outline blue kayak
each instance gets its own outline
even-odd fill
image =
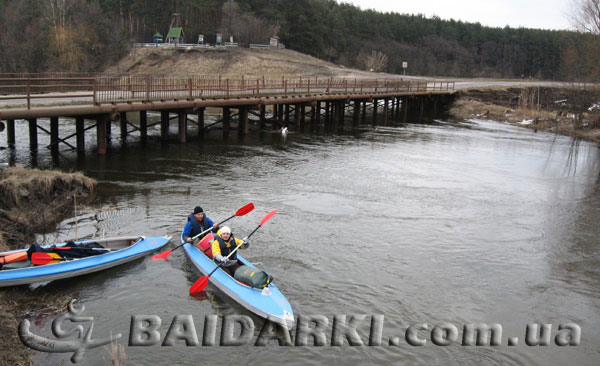
[[[209,281],[215,286],[245,308],[259,316],[279,324],[288,329],[291,329],[294,323],[294,315],[290,303],[275,285],[271,283],[264,289],[259,289],[251,287],[235,279],[225,271],[220,268],[210,276]],[[183,244],[183,246],[188,256],[203,275],[207,275],[213,271],[217,266],[212,259],[205,254],[198,248],[190,243]],[[242,264],[255,268],[255,266],[245,259],[238,253],[237,258]]]
[[[78,241],[74,244],[97,243],[109,250],[107,253],[81,258],[61,261],[57,263],[34,266],[27,260],[4,266],[0,272],[0,287],[11,286],[35,283],[40,283],[82,275],[102,270],[135,260],[144,256],[168,243],[171,237],[155,237],[131,236],[129,237],[120,237]],[[0,253],[0,256],[26,251],[26,249]],[[64,242],[57,245],[57,247],[65,246]]]

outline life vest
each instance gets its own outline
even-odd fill
[[[236,241],[233,235],[230,236],[230,240],[226,243],[218,234],[215,239],[216,240],[218,241],[221,252],[222,257],[227,257],[230,253],[230,252],[234,250],[236,246]],[[233,260],[237,259],[237,251],[228,259]]]
[[[191,233],[190,237],[194,237],[209,228],[210,225],[208,223],[206,219],[206,214],[205,214],[202,222],[198,222],[194,216],[194,214],[193,213],[188,216],[188,221],[191,221],[192,225]],[[202,237],[198,238],[202,240]]]

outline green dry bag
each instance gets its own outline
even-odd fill
[[[265,272],[258,269],[250,267],[251,266],[242,265],[235,271],[234,278],[239,281],[252,287],[261,289],[268,286],[272,281],[273,277]]]

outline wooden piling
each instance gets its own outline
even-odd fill
[[[385,98],[384,100],[383,115],[383,122],[384,126],[387,126],[388,124],[389,102],[389,98]]]
[[[198,128],[198,137],[204,137],[205,129],[205,107],[200,107],[197,112]]]
[[[181,112],[178,112],[178,128],[179,142],[182,143],[186,143],[187,139],[187,113],[183,112],[179,111]]]
[[[50,120],[50,143],[51,151],[54,152],[58,152],[59,150],[59,118],[57,117],[51,117]]]
[[[75,123],[76,127],[76,148],[77,152],[82,153],[80,152],[85,152],[85,137],[84,118],[81,116],[77,116],[76,119]]]
[[[259,128],[261,131],[265,129],[266,125],[266,107],[263,103],[261,106],[260,104],[260,117]]]
[[[224,107],[223,110],[223,123],[222,121],[223,127],[223,135],[227,137],[230,131],[231,112],[229,107]]]
[[[375,126],[377,122],[377,117],[378,101],[377,99],[373,99],[373,112],[372,125]]]
[[[300,111],[299,104],[295,104],[294,107],[294,130],[296,131],[300,131],[301,126],[300,117]]]
[[[244,135],[248,134],[249,130],[248,107],[240,107],[239,110],[239,117],[238,132],[240,135]]]
[[[161,140],[165,141],[168,140],[169,130],[169,120],[170,116],[168,111],[161,111],[161,119],[160,123],[161,127]]]
[[[119,120],[120,126],[120,135],[122,140],[125,140],[127,136],[127,114],[126,112],[122,112],[121,111]]]
[[[16,141],[15,134],[15,121],[14,119],[10,119],[8,120],[7,121],[7,144],[10,146],[14,146]]]
[[[139,119],[140,127],[139,125],[140,131],[140,139],[142,143],[146,142],[147,138],[147,111],[140,111]]]
[[[353,118],[353,126],[354,128],[358,128],[360,124],[361,103],[359,100],[354,100],[353,105],[354,103]]]
[[[30,150],[34,151],[37,150],[38,144],[37,125],[37,121],[34,117],[33,119],[28,119],[29,130]]]
[[[99,155],[106,155],[107,149],[107,132],[108,116],[104,115],[100,115],[97,119],[97,147]]]
[[[301,104],[300,107],[300,125],[298,126],[298,130],[301,132],[305,131],[304,130],[304,126],[306,118],[306,106],[305,104]]]

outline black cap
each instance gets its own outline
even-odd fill
[[[195,214],[202,213],[203,213],[203,209],[199,206],[196,206],[194,209],[193,213]]]

